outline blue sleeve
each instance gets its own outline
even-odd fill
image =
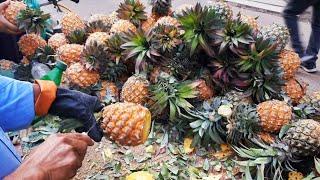
[[[10,140],[5,134],[0,127],[0,180],[1,180],[5,177],[13,172],[20,166],[21,162],[21,158],[19,154],[16,151]]]
[[[23,129],[23,128],[27,128],[35,117],[34,100],[33,86],[31,83],[27,82],[18,81],[13,79],[2,76],[0,76],[0,126],[5,132]]]

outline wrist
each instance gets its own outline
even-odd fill
[[[26,170],[21,169],[20,171],[19,167],[16,171],[9,175],[4,178],[4,180],[8,180],[25,179],[42,180],[51,180],[50,175],[41,168],[30,168]]]

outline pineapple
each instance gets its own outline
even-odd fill
[[[274,132],[279,132],[282,126],[286,125],[287,124],[291,121],[292,116],[292,112],[291,107],[284,102],[283,101],[276,100],[272,100],[264,102],[263,102],[257,105],[257,112],[259,116],[261,124],[262,130],[273,133]]]
[[[312,156],[317,155],[319,154],[320,144],[320,123],[314,120],[308,119],[303,119],[305,120],[300,120],[291,124],[291,126],[282,140],[290,147],[290,151],[295,155],[300,156]]]
[[[25,3],[18,1],[10,1],[10,5],[4,10],[3,14],[5,18],[6,19],[11,23],[15,25],[17,25],[18,24],[16,19],[21,10],[23,10],[27,9],[27,5]]]
[[[294,104],[295,104],[299,103],[300,99],[306,94],[307,86],[305,83],[301,83],[297,80],[293,78],[286,82],[284,87],[283,88],[284,92],[288,95]]]
[[[279,60],[282,68],[284,72],[284,79],[289,79],[294,77],[300,66],[301,62],[300,58],[297,53],[296,53],[292,51],[286,50],[282,50],[279,56]]]
[[[156,18],[154,19],[159,19],[161,17],[170,15],[171,11],[172,4],[171,0],[151,0],[150,3],[152,7],[152,16]]]
[[[95,71],[99,72],[100,74],[104,72],[107,67],[107,63],[108,61],[107,56],[108,58],[107,49],[107,48],[103,42],[101,43],[97,41],[90,41],[85,44],[81,57],[82,56],[81,62],[85,65],[86,69]]]
[[[130,21],[126,20],[120,20],[116,22],[112,25],[112,26],[110,30],[110,33],[116,34],[127,33],[131,31],[136,33],[137,29]]]
[[[103,24],[108,27],[111,28],[111,27],[115,22],[119,20],[120,19],[116,16],[118,15],[117,12],[113,12],[109,15],[101,14],[94,14],[89,17],[88,22],[88,23],[99,22],[97,21],[102,21]]]
[[[144,77],[141,75],[133,75],[126,81],[122,88],[121,95],[121,100],[125,102],[130,102],[143,105],[147,102],[149,94],[149,89],[148,91],[149,84],[148,80]]]
[[[313,119],[319,121],[320,119],[320,92],[315,92],[306,95],[300,99],[299,104],[296,108],[295,106],[295,112],[298,117],[303,118],[308,118]]]
[[[275,43],[277,44],[277,50],[279,51],[283,50],[286,46],[289,40],[290,34],[288,29],[284,26],[277,24],[274,23],[274,24],[262,27],[260,30],[259,36],[264,38],[265,39],[270,39]]]
[[[83,51],[84,46],[83,45],[75,44],[65,44],[57,49],[57,54],[60,59],[69,65],[76,62],[79,62],[81,58],[81,55]]]
[[[38,48],[46,46],[46,41],[39,36],[33,33],[29,34],[26,34],[22,36],[18,42],[19,48],[23,55],[28,57],[28,58],[32,56],[36,51]]]
[[[233,16],[233,12],[229,5],[225,2],[221,0],[221,1],[216,2],[210,1],[209,2],[209,10],[213,10],[220,18],[221,19],[226,21],[231,20]]]
[[[259,30],[259,26],[257,21],[258,17],[254,17],[241,14],[240,17],[241,21],[244,23],[248,24],[254,31],[255,32],[257,32]]]
[[[232,103],[233,107],[237,107],[240,104],[252,104],[252,100],[251,97],[242,92],[237,91],[234,90],[227,92],[225,95],[226,98]]]
[[[213,88],[208,85],[205,80],[201,79],[196,80],[195,83],[197,84],[196,88],[197,86],[197,91],[199,92],[198,96],[200,100],[208,100],[214,96],[214,93]]]
[[[84,65],[80,63],[74,63],[69,66],[66,71],[66,77],[68,80],[71,86],[73,86],[81,88],[87,88],[99,82],[100,77],[98,73],[94,71],[90,71],[86,69]]]
[[[35,53],[32,57],[32,61],[35,61],[46,64],[46,63],[49,64],[55,63],[56,59],[56,55],[54,51],[50,46],[46,45],[46,46],[42,48],[43,47],[38,48]]]
[[[118,18],[125,20],[128,20],[136,26],[140,26],[142,21],[146,20],[147,18],[145,10],[145,6],[139,1],[141,0],[124,0],[124,3],[120,3],[119,8],[117,11],[118,15]]]
[[[87,35],[85,31],[83,30],[78,29],[76,30],[75,30],[72,32],[67,36],[66,37],[68,40],[70,44],[78,44],[82,45],[85,44],[85,43],[87,39]]]
[[[176,17],[177,17],[183,13],[183,11],[188,11],[188,9],[190,9],[194,7],[193,5],[189,4],[183,4],[181,5],[177,8],[175,9],[173,13],[175,18]]]
[[[288,176],[288,180],[303,180],[304,179],[304,175],[300,172],[294,171],[290,171],[292,172],[289,172]]]
[[[86,41],[85,46],[87,46],[94,41],[95,41],[99,44],[105,44],[108,40],[110,37],[110,35],[108,33],[104,32],[95,32],[91,34],[90,34]]]
[[[141,27],[143,31],[147,32],[153,28],[156,22],[156,18],[152,16],[151,16],[149,17],[148,17],[146,21],[143,22]]]
[[[124,43],[120,36],[116,34],[112,34],[106,42],[107,50],[109,54],[109,59],[112,60],[118,64],[120,61],[122,62],[126,61],[124,60],[123,49],[121,47],[122,44]]]
[[[112,140],[121,145],[134,146],[142,144],[147,140],[151,125],[151,115],[150,111],[146,108],[140,105],[132,103],[117,103],[108,106],[103,109],[102,115],[103,119],[101,124],[101,128],[102,128],[105,135]]]
[[[264,142],[268,144],[273,144],[275,141],[275,137],[269,133],[265,132],[259,132],[258,135],[259,138]]]
[[[151,42],[155,48],[163,54],[170,53],[179,45],[183,42],[180,39],[180,33],[178,28],[174,26],[171,26],[159,24],[158,26],[154,27],[152,31],[153,35]]]
[[[73,31],[78,30],[83,30],[85,28],[85,24],[81,18],[76,14],[71,12],[67,13],[62,17],[62,18],[60,22],[62,30],[63,33],[67,36],[69,36]]]
[[[49,38],[48,43],[48,45],[56,51],[59,47],[64,45],[69,43],[68,42],[68,41],[66,37],[63,33],[57,33],[53,35]]]
[[[90,16],[87,23],[86,24],[86,28],[85,28],[87,33],[102,32],[109,32],[111,28],[114,23],[110,16],[103,14],[94,14]]]
[[[119,101],[119,90],[115,83],[114,83],[110,81],[102,81],[101,84],[101,88],[99,92],[99,97],[100,101],[109,103],[113,103]]]
[[[159,25],[169,26],[173,26],[177,28],[181,26],[181,25],[178,20],[172,17],[168,16],[164,16],[164,17],[159,18],[156,22],[154,26],[155,27],[157,27]]]

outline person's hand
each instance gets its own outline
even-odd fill
[[[10,0],[8,0],[2,3],[0,3],[0,32],[2,32],[10,34],[20,34],[18,27],[17,27],[13,24],[8,21],[4,16],[3,13],[5,9],[9,6],[10,2]]]
[[[81,166],[88,147],[93,145],[93,141],[86,135],[81,134],[77,133],[70,133],[68,134],[58,134],[52,135],[42,144],[33,151],[21,165],[17,170],[5,178],[5,180],[18,179],[33,179],[37,180],[42,179],[52,180],[50,179],[59,180],[70,179],[75,176],[77,171]]]
[[[49,110],[49,114],[56,115],[60,117],[71,118],[78,120],[83,124],[83,128],[77,128],[76,131],[79,132],[87,132],[92,139],[97,142],[101,141],[103,134],[102,130],[98,124],[94,116],[94,112],[99,112],[103,107],[97,97],[91,96],[78,91],[70,90],[68,89],[58,88],[56,95],[56,98],[52,104]]]

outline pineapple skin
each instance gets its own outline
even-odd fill
[[[260,103],[257,107],[257,111],[260,118],[260,122],[261,126],[264,131],[272,133],[275,132],[279,132],[283,125],[285,125],[289,123],[292,117],[292,111],[291,107],[286,104],[285,102],[277,100],[269,100],[271,101],[267,101]]]
[[[99,44],[105,44],[107,42],[110,37],[111,36],[107,33],[105,32],[96,32],[91,34],[90,34],[87,40],[86,41],[85,45],[88,46],[90,46],[90,44],[92,41],[96,41]]]
[[[198,95],[199,99],[204,100],[208,100],[214,96],[214,92],[212,88],[206,84],[205,80],[201,79],[197,80],[196,82],[200,84],[197,86],[197,90],[199,93]]]
[[[62,46],[57,49],[57,53],[60,59],[69,65],[76,62],[79,62],[81,58],[81,55],[83,51],[84,46],[83,45],[75,44],[67,44]]]
[[[223,19],[228,20],[232,19],[233,15],[233,12],[230,7],[227,3],[223,1],[218,2],[208,1],[211,2],[209,6],[209,8],[215,10],[215,12],[221,16],[220,18]]]
[[[85,23],[83,21],[77,14],[73,13],[66,13],[62,18],[60,22],[61,24],[62,31],[66,36],[70,35],[73,31],[77,30],[81,30],[85,28]]]
[[[47,45],[46,41],[39,36],[33,33],[29,34],[26,34],[21,37],[18,43],[20,51],[21,51],[23,55],[28,57],[32,56],[35,52],[37,48],[46,46]]]
[[[48,39],[48,45],[53,49],[56,51],[59,47],[64,45],[69,43],[68,42],[68,41],[66,37],[63,33],[57,33],[55,34]]]
[[[78,63],[73,63],[66,71],[66,77],[68,80],[71,86],[73,85],[77,86],[81,88],[86,88],[91,86],[92,85],[96,84],[99,80],[100,79],[100,75],[95,71],[90,71],[86,69],[85,68],[82,64]]]
[[[149,18],[148,16],[148,19],[142,23],[142,29],[144,32],[148,32],[149,30],[153,28],[156,22],[156,18],[154,16],[150,16]]]
[[[147,139],[151,124],[151,115],[150,111],[146,108],[140,105],[133,103],[115,103],[104,108],[102,115],[103,118],[101,126],[105,135],[119,144],[124,145],[131,146],[135,146],[144,143]]]
[[[125,83],[122,88],[121,95],[121,100],[125,102],[130,102],[138,104],[144,104],[148,101],[149,91],[148,89],[150,82],[143,77],[135,76],[135,75],[128,78],[128,79]]]
[[[307,85],[303,83],[299,83],[295,78],[288,80],[285,85],[283,89],[290,98],[294,104],[297,104],[303,97],[306,93]]]
[[[110,30],[110,33],[116,34],[127,33],[130,31],[134,32],[138,31],[137,30],[136,26],[129,21],[128,20],[124,20],[120,19],[119,21],[115,22],[112,26]]]
[[[179,27],[181,26],[178,20],[170,16],[166,16],[159,18],[155,24],[154,26],[162,25],[169,26]]]
[[[5,18],[6,19],[11,23],[15,25],[17,25],[17,23],[16,18],[18,14],[21,10],[25,10],[27,7],[27,5],[22,2],[18,1],[10,1],[10,5],[5,9],[3,14]]]
[[[318,154],[319,153],[320,145],[320,123],[314,120],[310,119],[303,119],[305,120],[300,120],[292,124],[291,123],[291,127],[287,132],[283,140],[290,148],[290,153],[291,151],[293,155],[302,156],[313,156]]]
[[[298,54],[292,51],[286,50],[282,50],[279,56],[279,60],[282,68],[283,68],[284,72],[284,79],[289,79],[294,77],[300,66],[301,62],[300,58]]]

